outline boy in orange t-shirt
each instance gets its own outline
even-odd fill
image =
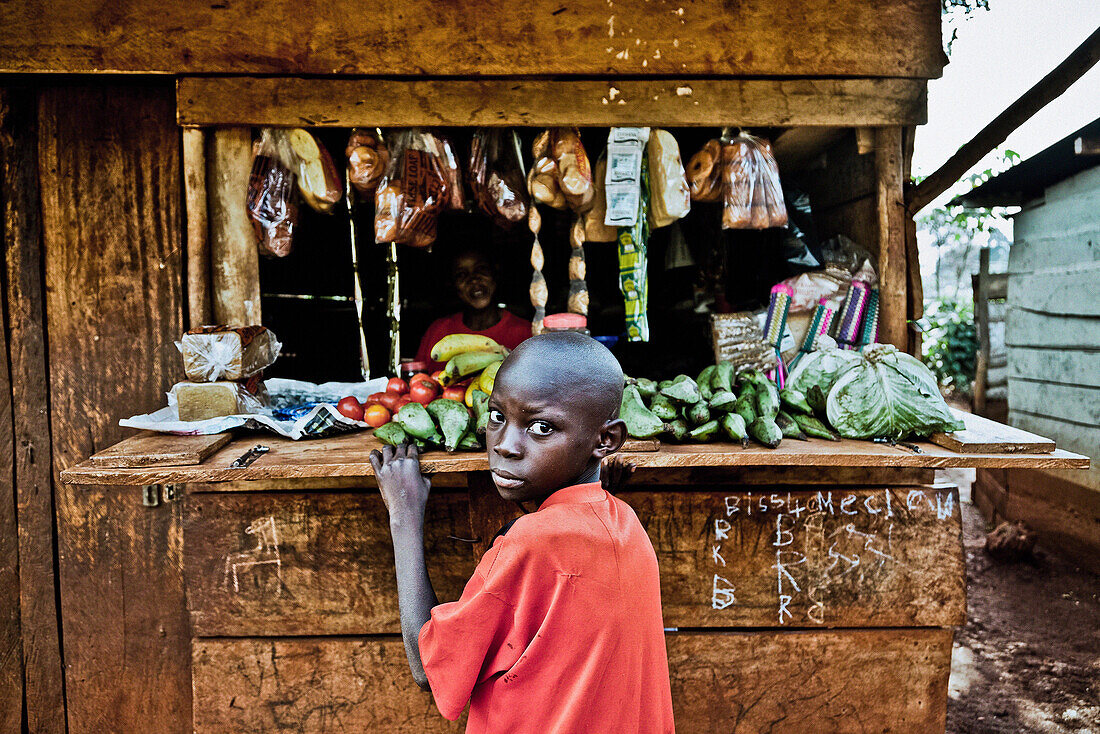
[[[403,637],[411,670],[419,686],[431,689],[441,714],[456,720],[469,702],[468,733],[554,734],[667,734],[674,731],[656,555],[632,508],[600,487],[600,462],[620,448],[627,432],[619,414],[624,376],[615,358],[602,345],[578,333],[548,333],[525,341],[505,361],[495,379],[486,438],[490,470],[500,496],[532,510],[504,528],[480,562],[458,601],[439,604],[431,587],[424,559],[423,518],[431,483],[420,474],[417,449],[411,446],[372,452],[371,459],[389,515],[395,554]]]

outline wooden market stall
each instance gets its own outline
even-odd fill
[[[372,487],[368,433],[302,443],[265,438],[272,451],[249,468],[227,468],[255,437],[129,437],[116,420],[157,407],[180,371],[173,341],[188,323],[262,321],[258,264],[243,204],[254,127],[644,125],[777,127],[775,147],[782,171],[811,171],[819,227],[869,245],[877,256],[882,290],[881,339],[912,351],[921,301],[914,233],[903,202],[915,127],[925,120],[925,82],[942,71],[938,2],[669,3],[656,0],[450,4],[413,0],[365,10],[355,2],[243,5],[140,2],[117,8],[73,2],[5,7],[0,45],[0,184],[4,203],[6,362],[2,425],[14,426],[0,491],[11,490],[18,515],[0,514],[0,573],[17,557],[19,599],[0,598],[1,641],[23,650],[17,667],[0,657],[0,703],[19,701],[32,731],[454,731],[405,672],[384,510]],[[934,731],[943,727],[953,628],[966,620],[957,491],[934,483],[935,467],[1082,468],[1088,460],[985,423],[947,447],[921,443],[919,451],[864,442],[810,442],[778,449],[668,446],[632,454],[640,473],[623,494],[646,526],[659,557],[677,723],[684,732],[791,730]],[[427,455],[437,493],[429,503],[429,558],[439,597],[455,599],[486,544],[511,511],[495,498],[480,455]],[[996,454],[1006,438],[1023,451]]]

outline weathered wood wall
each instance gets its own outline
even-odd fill
[[[46,86],[39,91],[39,167],[41,176],[42,252],[49,367],[49,411],[55,473],[124,437],[117,418],[163,405],[164,392],[181,374],[173,341],[182,330],[183,297],[180,136],[174,121],[174,94],[168,79],[144,84],[116,83]],[[138,488],[85,488],[57,484],[58,552],[66,676],[68,732],[132,731],[139,721],[164,732],[190,732],[190,659],[181,567],[182,516],[178,503],[152,509],[142,507]]]
[[[387,0],[368,7],[354,0],[326,2],[279,0],[259,6],[236,3],[195,4],[176,0],[144,0],[122,4],[96,0],[34,1],[2,4],[4,34],[0,36],[0,72],[92,72],[329,75],[705,75],[939,77],[946,59],[941,49],[940,6],[936,0],[903,0],[887,3],[865,0],[774,2],[763,0],[681,2],[674,0],[579,0],[569,3],[547,0],[517,3],[506,0],[442,3],[431,0]]]

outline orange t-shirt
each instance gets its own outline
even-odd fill
[[[467,734],[568,734],[670,734],[674,729],[657,560],[648,537],[632,509],[594,483],[563,488],[546,499],[537,512],[519,518],[482,558],[458,601],[436,606],[419,634],[420,654],[437,705],[444,718],[457,719],[469,701]]]

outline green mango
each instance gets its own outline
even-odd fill
[[[636,386],[630,385],[624,389],[620,412],[620,417],[626,424],[629,435],[635,438],[644,439],[653,438],[664,430],[664,422],[649,409],[645,405]]]
[[[728,412],[732,410],[737,400],[736,396],[730,391],[724,390],[720,390],[715,392],[709,401],[709,407],[714,411]]]
[[[782,432],[773,420],[763,417],[759,417],[748,424],[748,432],[750,436],[769,448],[775,449],[780,443],[783,436]]]
[[[636,378],[633,382],[643,400],[647,402],[652,400],[657,393],[658,389],[656,381],[646,378]]]
[[[693,429],[688,435],[693,440],[703,442],[709,442],[715,439],[718,435],[720,426],[718,420],[711,420]]]
[[[687,422],[683,419],[677,418],[667,425],[667,431],[673,439],[679,442],[684,441],[691,429]]]
[[[749,441],[746,422],[743,417],[736,413],[725,413],[719,420],[721,426],[725,433],[732,441],[739,442],[744,447],[748,447]]]
[[[781,410],[776,414],[775,423],[780,429],[784,437],[792,438],[803,441],[808,440],[806,435],[792,417],[792,416]]]
[[[706,423],[711,420],[711,416],[709,408],[706,401],[702,400],[685,409],[685,416],[691,424],[698,426]]]
[[[404,406],[397,412],[395,419],[410,437],[428,440],[438,434],[436,427],[424,406],[415,402],[410,402]]]
[[[749,389],[743,391],[743,395],[735,401],[732,412],[740,415],[747,424],[752,422],[757,417],[755,405],[755,392]]]
[[[716,365],[711,381],[712,387],[714,391],[726,391],[733,392],[734,367],[731,362],[725,361]]]
[[[650,406],[650,410],[659,418],[664,421],[670,421],[676,419],[679,414],[676,408],[668,398],[659,394],[654,397]]]
[[[682,378],[660,391],[660,393],[674,402],[680,404],[693,405],[701,400],[701,396],[695,382],[690,377],[682,376]]]
[[[408,436],[400,424],[395,421],[391,421],[375,429],[374,434],[379,440],[386,444],[393,446],[397,446],[405,444],[409,442]]]
[[[827,428],[824,423],[814,416],[796,413],[791,416],[803,431],[810,436],[821,438],[833,441],[839,440],[837,436]]]
[[[452,452],[456,450],[461,439],[468,431],[470,427],[470,413],[464,404],[452,399],[439,398],[433,401],[427,406],[427,411],[431,417],[435,419],[443,436],[445,450]]]
[[[705,400],[709,401],[712,396],[713,392],[711,384],[712,375],[716,369],[716,365],[711,365],[706,367],[701,371],[696,379],[696,383],[698,387],[701,397]]]
[[[779,395],[781,402],[784,407],[789,408],[791,413],[802,413],[807,415],[812,413],[812,408],[807,402],[805,394],[800,391],[793,388],[784,388],[779,391]]]

